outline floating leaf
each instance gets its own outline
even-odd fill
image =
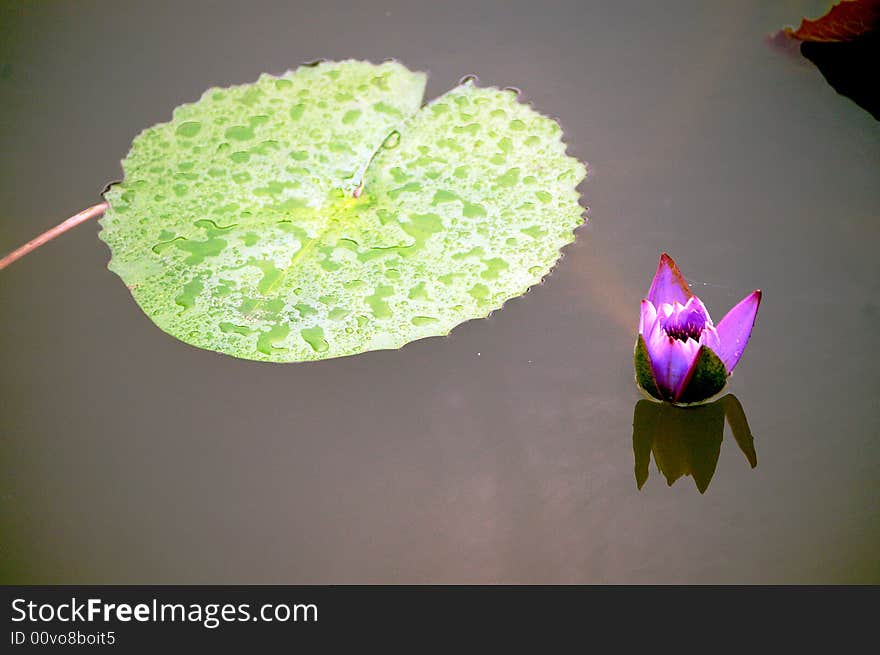
[[[836,4],[823,16],[814,20],[804,18],[797,29],[787,27],[771,36],[769,41],[772,46],[786,52],[791,52],[790,44],[797,44],[801,54],[817,67],[830,85],[840,94],[850,98],[880,121],[880,94],[876,80],[877,68],[880,63],[880,0],[843,0]]]
[[[815,42],[844,42],[856,40],[880,29],[880,0],[843,0],[836,4],[823,16],[814,20],[803,18],[800,25],[797,29],[785,28],[784,32],[789,36],[800,41]]]
[[[109,267],[123,279],[146,314],[163,330],[192,345],[248,359],[279,361],[314,360],[400,346],[418,338],[446,334],[462,321],[485,316],[536,283],[550,270],[582,219],[575,188],[585,175],[584,166],[566,155],[558,125],[517,101],[515,93],[465,83],[419,110],[426,77],[391,62],[380,65],[348,61],[303,67],[280,77],[263,76],[254,84],[207,91],[199,102],[178,107],[171,122],[157,125],[139,134],[123,164],[126,179],[105,194],[111,207],[102,221],[101,237],[114,253]]]

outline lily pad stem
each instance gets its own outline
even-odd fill
[[[108,202],[101,202],[82,211],[36,237],[7,255],[0,260],[0,271],[12,263],[72,228],[88,220],[102,215],[108,208]]]

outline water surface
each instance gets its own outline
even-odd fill
[[[263,365],[196,350],[165,335],[143,316],[118,278],[105,269],[110,253],[89,224],[0,273],[0,581],[25,583],[686,582],[880,582],[880,429],[876,393],[880,276],[880,123],[829,87],[811,64],[767,48],[764,34],[825,10],[824,3],[465,2],[215,3],[210,11],[183,3],[5,3],[0,12],[0,247],[4,252],[96,200],[136,134],[209,86],[245,82],[319,58],[398,58],[411,68],[430,71],[429,99],[472,72],[485,84],[518,86],[538,109],[560,119],[571,153],[591,166],[583,197],[592,218],[544,284],[485,319],[397,350],[302,365]],[[631,359],[639,308],[661,251],[672,253],[717,320],[745,294],[760,286],[765,295],[751,344],[729,386],[751,427],[753,457],[714,414],[707,417],[705,443],[671,429],[653,440],[632,429],[637,402]]]

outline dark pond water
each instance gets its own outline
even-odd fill
[[[812,65],[766,47],[764,34],[825,9],[825,3],[458,2],[324,2],[220,3],[209,9],[183,3],[4,3],[0,15],[0,250],[5,251],[96,200],[134,136],[210,86],[242,82],[319,58],[398,58],[411,68],[430,71],[428,98],[440,94],[470,72],[486,84],[517,85],[537,108],[560,119],[572,154],[592,167],[584,191],[591,218],[545,283],[489,318],[401,349],[306,365],[261,365],[193,349],[165,335],[143,316],[118,278],[105,269],[109,254],[94,224],[81,227],[0,273],[0,576],[3,582],[93,583],[590,582],[880,582],[880,421],[877,408],[877,325],[880,318],[880,122],[831,89]],[[735,396],[688,419],[661,416],[662,435],[632,428],[638,401],[631,361],[640,302],[663,250],[672,254],[716,318],[758,286],[765,296],[751,344],[727,390]],[[725,413],[751,428],[752,440],[722,427]]]

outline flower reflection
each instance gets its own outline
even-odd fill
[[[742,405],[734,395],[729,394],[707,405],[691,407],[679,407],[666,403],[658,403],[644,399],[637,402],[634,410],[633,427],[633,445],[637,486],[640,490],[648,478],[651,453],[658,467],[670,486],[682,476],[691,475],[700,493],[704,493],[708,487],[716,468],[723,438],[725,417],[736,442],[753,469],[758,465],[753,439]]]

